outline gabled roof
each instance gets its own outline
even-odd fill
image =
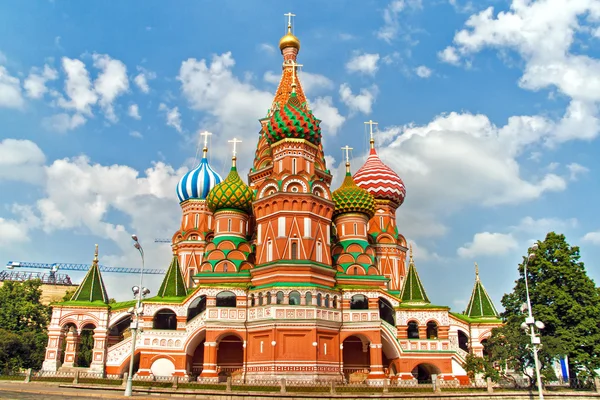
[[[430,303],[415,267],[412,252],[412,243],[410,249],[409,267],[407,275],[402,288],[401,297],[403,303],[416,304],[420,304],[422,305]]]
[[[167,271],[164,279],[160,287],[158,292],[158,296],[163,297],[179,297],[186,296],[187,293],[183,278],[179,264],[179,260],[178,256],[174,254],[172,261]]]
[[[98,245],[96,245],[94,259],[91,267],[76,291],[71,298],[70,301],[91,302],[101,301],[106,304],[108,304],[109,300],[106,290],[98,265]]]
[[[472,318],[498,318],[498,313],[494,306],[492,301],[480,280],[478,266],[475,262],[476,274],[476,278],[474,287],[466,311],[463,313]]]

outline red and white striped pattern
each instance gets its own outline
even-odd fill
[[[364,165],[355,173],[353,177],[356,184],[369,192],[377,199],[391,200],[399,206],[403,203],[406,194],[406,190],[402,179],[390,168],[383,163],[378,156],[374,148],[372,148],[368,158]]]

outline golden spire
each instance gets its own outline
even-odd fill
[[[479,268],[477,262],[475,262],[474,265],[475,265],[476,281],[479,281],[480,280],[479,275]]]
[[[280,40],[279,45],[281,52],[286,48],[291,47],[296,48],[299,52],[300,46],[300,42],[298,38],[292,33],[292,27],[291,18],[296,15],[289,12],[283,15],[288,17],[287,33]]]
[[[232,167],[236,167],[236,161],[237,157],[236,156],[237,152],[236,151],[237,143],[241,143],[242,141],[236,138],[232,138],[234,139],[228,141],[228,142],[233,144],[233,148],[232,155],[233,153],[232,160]]]
[[[99,260],[98,257],[98,244],[96,244],[95,247],[95,252],[93,261],[93,265],[97,265]]]
[[[370,148],[373,149],[374,149],[374,142],[373,129],[373,125],[378,125],[378,123],[371,120],[368,121],[363,123],[369,125],[370,135]]]
[[[414,265],[413,252],[413,246],[411,242],[409,245],[409,265]]]
[[[352,148],[347,145],[346,146],[341,148],[341,149],[345,151],[346,165],[346,174],[350,174],[350,169],[349,152],[354,148]]]
[[[212,135],[212,133],[207,131],[202,131],[201,133],[200,131],[200,136],[204,136],[204,141],[203,154],[203,158],[206,158],[208,149],[207,146],[208,140],[208,136]]]

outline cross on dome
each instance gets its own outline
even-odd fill
[[[212,133],[208,131],[202,131],[201,133],[200,131],[200,136],[204,136],[204,141],[203,154],[203,158],[207,156],[206,155],[208,148],[207,146],[208,142],[208,137],[212,135]]]
[[[414,264],[413,253],[413,246],[411,242],[409,245],[409,264]]]
[[[353,150],[353,148],[346,145],[347,146],[340,148],[345,151],[346,165],[346,172],[349,173],[350,171],[350,167],[349,156],[350,150]]]
[[[303,67],[303,65],[301,64],[296,63],[296,61],[295,60],[291,60],[292,70],[292,93],[295,93],[297,84],[296,83],[296,78],[297,70],[299,67]]]
[[[287,13],[283,15],[288,17],[288,29],[291,29],[292,23],[292,17],[295,17],[296,15],[290,12]]]
[[[233,166],[235,166],[236,158],[237,150],[236,152],[237,144],[237,143],[241,143],[243,141],[236,138],[231,139],[233,140],[228,140],[228,142],[233,144],[232,156]]]
[[[371,148],[374,148],[374,142],[373,129],[373,125],[378,125],[378,123],[371,120],[368,121],[363,123],[366,125],[368,124],[369,125],[370,135],[370,144]]]

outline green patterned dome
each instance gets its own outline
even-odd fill
[[[295,92],[291,93],[288,102],[280,109],[275,111],[271,116],[265,132],[267,143],[272,144],[286,138],[299,139],[304,139],[315,145],[319,145],[321,138],[320,120],[316,119],[311,111],[307,108],[306,104],[301,104]]]
[[[356,185],[349,171],[347,171],[346,176],[341,186],[332,193],[333,201],[335,205],[335,209],[333,215],[334,218],[338,215],[351,212],[356,212],[366,214],[370,219],[375,213],[375,200],[372,194]]]
[[[246,213],[250,213],[252,208],[253,193],[249,186],[243,182],[238,174],[235,162],[225,180],[215,186],[209,193],[206,199],[209,209],[213,212],[224,209],[232,209],[242,211]]]

